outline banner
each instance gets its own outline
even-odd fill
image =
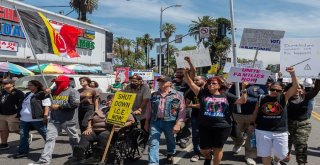
[[[252,68],[243,68],[231,67],[230,71],[228,74],[228,80],[231,82],[246,82],[254,84],[266,84],[266,82],[271,73],[271,72],[267,70],[263,70]]]
[[[130,81],[129,80],[129,67],[122,67],[120,68],[116,68],[116,77],[121,79],[121,83],[126,82]]]
[[[117,92],[116,91],[114,98],[112,102],[112,104],[108,113],[107,120],[106,122],[117,126],[123,127],[125,124],[131,112],[133,104],[135,100],[136,94],[131,93]]]
[[[280,39],[284,37],[285,31],[271,30],[260,29],[256,29],[244,28],[239,48],[249,49],[269,51],[278,52],[280,51]]]
[[[113,72],[113,67],[112,62],[101,62],[100,65],[101,65],[102,73],[113,73],[114,71]]]
[[[294,67],[296,76],[300,77],[301,78],[318,78],[320,74],[320,67],[319,63],[320,59],[320,39],[318,38],[288,38],[286,39],[282,39],[281,41],[280,64],[281,64],[280,69],[281,74],[282,72],[282,77],[286,77],[289,78],[291,77],[289,73],[285,71],[286,67],[292,66]]]
[[[210,66],[212,65],[210,56],[208,48],[199,48],[195,50],[183,51],[176,52],[174,53],[176,61],[177,67],[178,68],[180,68],[189,67],[188,63],[183,59],[186,57],[190,57],[192,62],[195,67],[199,67]]]
[[[143,80],[153,80],[153,72],[132,72],[132,75],[136,74],[142,77]]]

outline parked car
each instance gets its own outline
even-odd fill
[[[108,92],[107,91],[108,86],[114,83],[115,83],[115,76],[113,75],[100,76],[98,75],[65,75],[69,77],[70,77],[71,82],[70,85],[71,87],[76,89],[77,90],[82,87],[81,86],[79,80],[80,77],[88,77],[92,80],[97,82],[99,84],[99,88],[103,91],[102,92],[100,95],[100,99],[101,101],[105,101],[108,95],[112,94]],[[36,80],[40,81],[45,87],[45,85],[44,81],[41,75],[35,75],[33,76],[26,76],[18,79],[15,83],[15,87],[23,91],[26,91],[28,82],[31,80]],[[51,81],[53,80],[58,76],[60,75],[56,74],[45,74],[44,77],[46,80],[46,82],[51,89],[54,87],[54,83]]]

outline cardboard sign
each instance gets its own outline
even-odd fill
[[[113,73],[114,71],[113,72],[113,67],[112,62],[101,62],[100,65],[101,65],[102,73]]]
[[[240,44],[240,48],[249,49],[269,51],[279,52],[280,50],[280,39],[284,37],[285,31],[271,30],[260,29],[256,29],[244,28]]]
[[[318,78],[320,74],[320,67],[319,63],[320,59],[320,39],[312,38],[289,38],[281,40],[280,65],[280,72],[282,73],[282,77],[286,77],[289,78],[291,77],[289,73],[285,71],[286,67],[292,66],[294,67],[296,76],[302,78]]]
[[[243,68],[231,67],[230,71],[228,74],[228,80],[232,82],[246,82],[254,84],[266,84],[266,82],[271,73],[271,72],[267,70],[263,70],[252,68]]]
[[[190,57],[194,66],[197,67],[211,66],[211,60],[209,52],[209,49],[203,48],[199,48],[199,49],[187,51],[183,51],[175,52],[175,56],[177,67],[178,68],[190,67],[189,66],[189,65],[184,59],[186,56]]]
[[[122,67],[120,68],[116,68],[116,77],[121,79],[121,83],[126,82],[128,82],[129,78],[129,67]]]
[[[153,80],[153,72],[132,72],[132,75],[136,74],[142,77],[143,80]]]
[[[120,92],[116,92],[113,100],[112,104],[108,113],[107,120],[106,122],[117,126],[123,127],[125,124],[131,112],[133,104],[135,100],[136,94],[130,93]]]
[[[252,68],[253,65],[253,62],[248,62],[250,63],[237,63],[237,67],[248,68]],[[263,65],[263,61],[256,61],[254,67],[253,68],[260,69],[264,69]]]

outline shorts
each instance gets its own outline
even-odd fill
[[[281,160],[283,160],[287,155],[289,151],[288,148],[288,132],[283,132],[281,133],[266,131],[255,129],[256,138],[257,154],[260,157],[267,157],[272,156],[272,153]]]
[[[219,148],[223,148],[223,147],[227,140],[231,132],[231,127],[222,128],[216,127],[209,127],[200,125],[199,128],[200,146],[201,149],[206,149]]]
[[[15,115],[0,115],[0,131],[3,131],[16,132],[20,130],[19,127],[19,118],[16,118],[17,114],[13,114]]]

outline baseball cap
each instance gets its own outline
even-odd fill
[[[68,76],[60,75],[62,76],[59,76],[55,79],[51,81],[55,82],[66,82],[70,81],[70,80]]]
[[[158,78],[157,81],[167,82],[170,81],[171,83],[172,79],[170,77],[166,76],[162,76]]]

